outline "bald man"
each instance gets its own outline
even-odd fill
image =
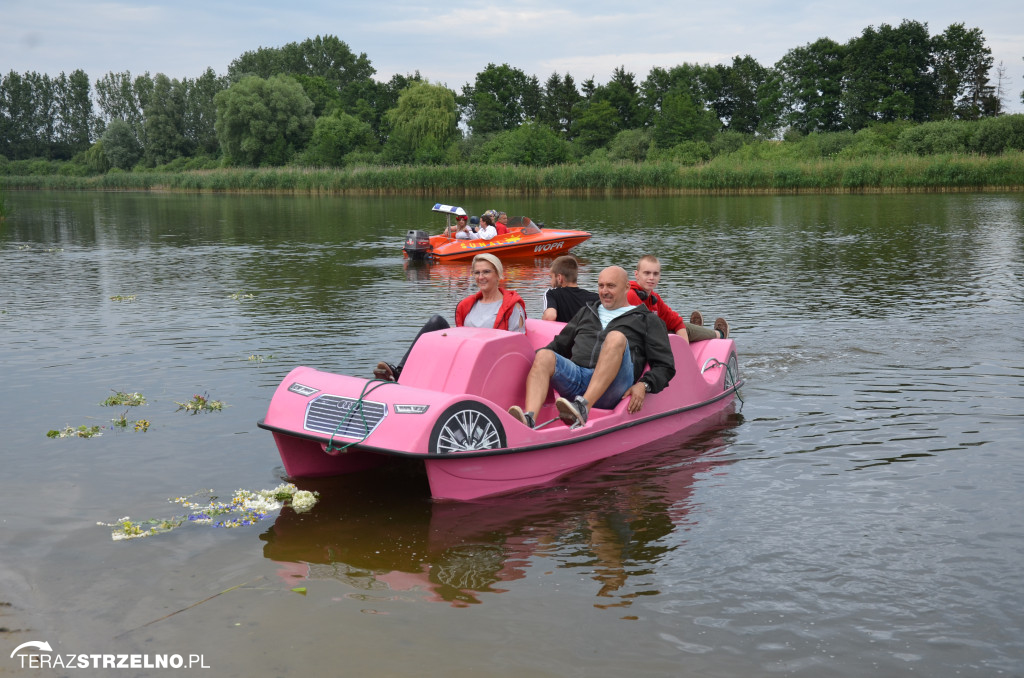
[[[555,402],[561,419],[576,428],[586,424],[590,408],[613,409],[622,399],[629,398],[627,412],[634,413],[641,411],[646,394],[660,392],[675,374],[674,361],[665,324],[643,305],[633,306],[628,303],[629,280],[625,270],[616,265],[601,270],[598,280],[598,300],[585,305],[547,346],[537,351],[526,384],[525,407],[513,406],[508,410],[511,415],[531,428],[536,426],[536,414],[546,398],[549,387],[553,386],[560,396]],[[650,369],[644,373],[644,366],[650,364]]]

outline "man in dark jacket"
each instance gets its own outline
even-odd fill
[[[509,411],[512,416],[532,428],[536,425],[535,417],[552,385],[560,395],[555,404],[563,421],[578,428],[586,423],[590,406],[610,410],[622,399],[629,397],[628,412],[635,413],[641,409],[647,392],[660,392],[675,374],[674,361],[665,324],[644,306],[632,306],[627,303],[628,277],[624,268],[613,266],[602,270],[598,280],[599,302],[592,302],[583,307],[546,347],[537,351],[526,385],[525,409],[514,405]],[[651,370],[642,372],[648,363]]]

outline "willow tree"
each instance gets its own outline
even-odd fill
[[[282,165],[291,160],[295,153],[306,146],[314,127],[313,104],[295,79],[284,75],[278,75],[265,79],[255,76],[245,77],[227,89],[216,94],[214,98],[217,110],[216,131],[227,163],[237,165]]]
[[[420,162],[433,163],[442,161],[448,148],[458,137],[455,93],[444,86],[422,81],[413,83],[399,95],[397,106],[386,112],[385,117],[390,129],[390,134],[385,147],[385,154],[390,160],[402,162]]]

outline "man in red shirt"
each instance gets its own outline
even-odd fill
[[[648,254],[640,258],[634,273],[635,280],[630,282],[630,289],[627,296],[628,303],[634,305],[644,304],[647,308],[658,315],[666,325],[668,331],[682,337],[688,341],[699,341],[717,338],[726,338],[729,334],[729,326],[727,321],[720,317],[715,320],[713,329],[704,327],[702,314],[698,311],[691,313],[690,323],[685,323],[679,315],[656,293],[655,289],[660,281],[661,271],[660,261],[653,255]]]

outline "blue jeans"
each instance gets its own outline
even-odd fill
[[[562,396],[570,400],[585,393],[593,375],[594,369],[582,367],[568,359],[556,353],[556,366],[551,382],[556,391]],[[625,393],[633,384],[633,370],[628,343],[625,348],[619,371],[606,391],[595,403],[590,403],[590,406],[602,409],[613,409],[622,398]]]

